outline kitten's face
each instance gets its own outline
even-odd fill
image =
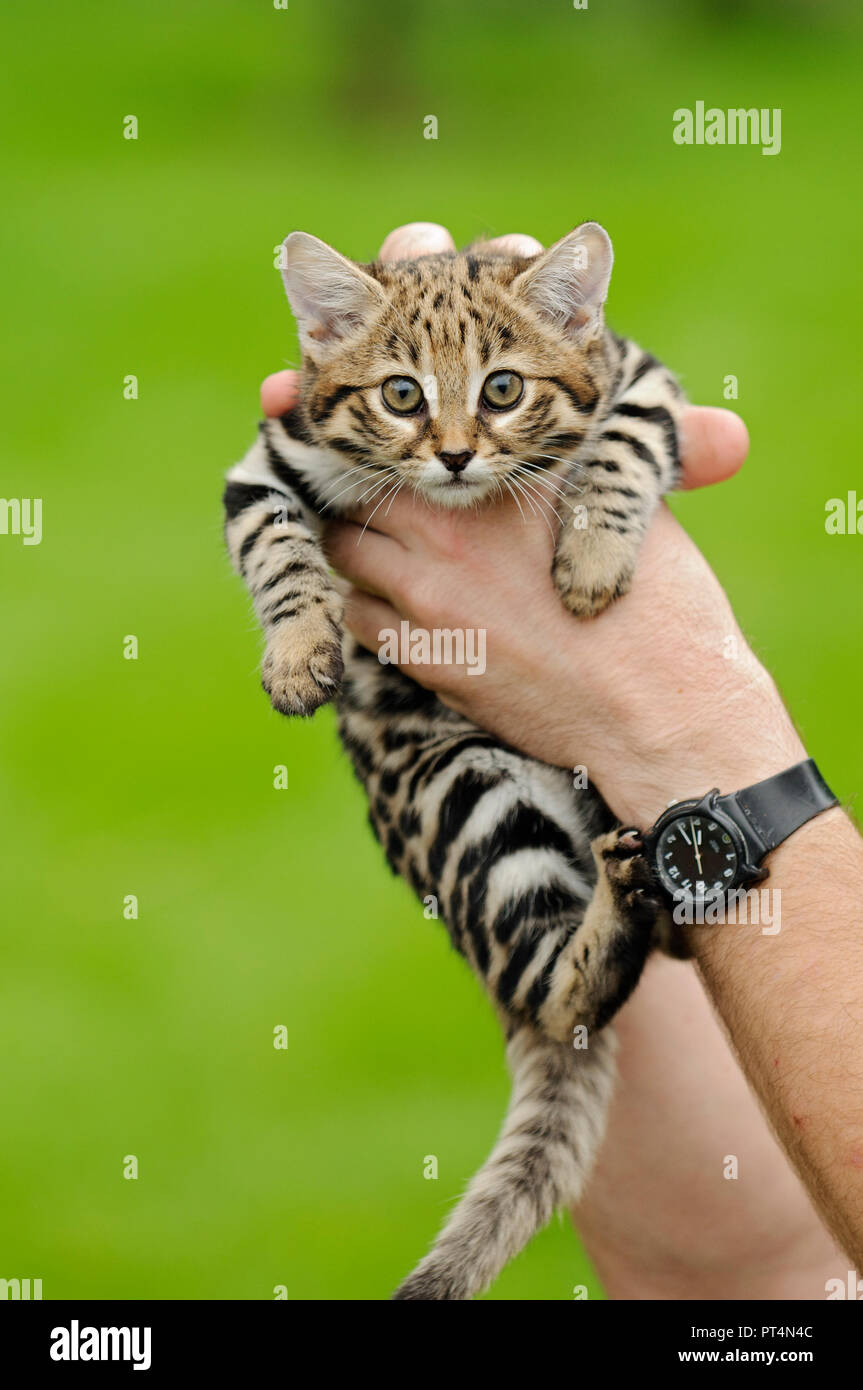
[[[392,264],[358,268],[315,239],[296,233],[288,241],[287,287],[299,323],[304,355],[303,411],[309,436],[357,470],[353,477],[405,485],[440,505],[465,506],[506,489],[525,499],[545,471],[557,472],[579,446],[608,390],[609,369],[603,339],[602,307],[611,266],[611,247],[601,228],[588,224],[532,260],[498,256],[480,248]]]

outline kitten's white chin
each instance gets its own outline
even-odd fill
[[[450,508],[463,508],[472,506],[486,497],[491,490],[491,482],[486,479],[457,480],[448,478],[437,482],[426,482],[421,489],[426,498],[437,505]]]

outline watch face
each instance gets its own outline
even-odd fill
[[[725,826],[708,814],[698,812],[676,818],[669,822],[660,834],[656,848],[656,868],[666,888],[673,894],[683,893],[690,897],[712,897],[731,888],[735,882],[739,860],[734,841]]]

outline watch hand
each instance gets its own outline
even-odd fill
[[[703,875],[703,869],[702,862],[698,846],[697,838],[693,818],[690,823],[693,837],[693,846],[698,866],[698,871],[700,875]]]

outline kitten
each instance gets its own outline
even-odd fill
[[[573,791],[569,772],[537,762],[503,745],[342,633],[340,600],[319,543],[321,518],[348,512],[360,501],[384,502],[403,484],[438,507],[461,507],[491,500],[505,488],[526,503],[544,478],[564,505],[552,573],[562,601],[579,619],[597,614],[629,587],[642,538],[657,502],[679,479],[678,431],[684,397],[660,362],[605,327],[603,311],[613,259],[609,237],[597,223],[585,223],[535,258],[505,256],[483,246],[391,264],[357,265],[307,233],[294,232],[286,241],[285,287],[299,327],[303,358],[301,402],[289,415],[261,423],[258,441],[229,475],[225,495],[227,545],[233,562],[249,588],[266,640],[261,679],[276,709],[305,716],[336,698],[341,737],[369,797],[371,823],[391,865],[421,896],[436,895],[453,941],[487,988],[507,1036],[514,1091],[501,1136],[427,1256],[395,1293],[396,1299],[466,1299],[483,1290],[559,1205],[577,1201],[600,1143],[614,1076],[612,1033],[604,1027],[634,987],[653,943],[672,949],[636,831],[621,831],[594,790]]]

